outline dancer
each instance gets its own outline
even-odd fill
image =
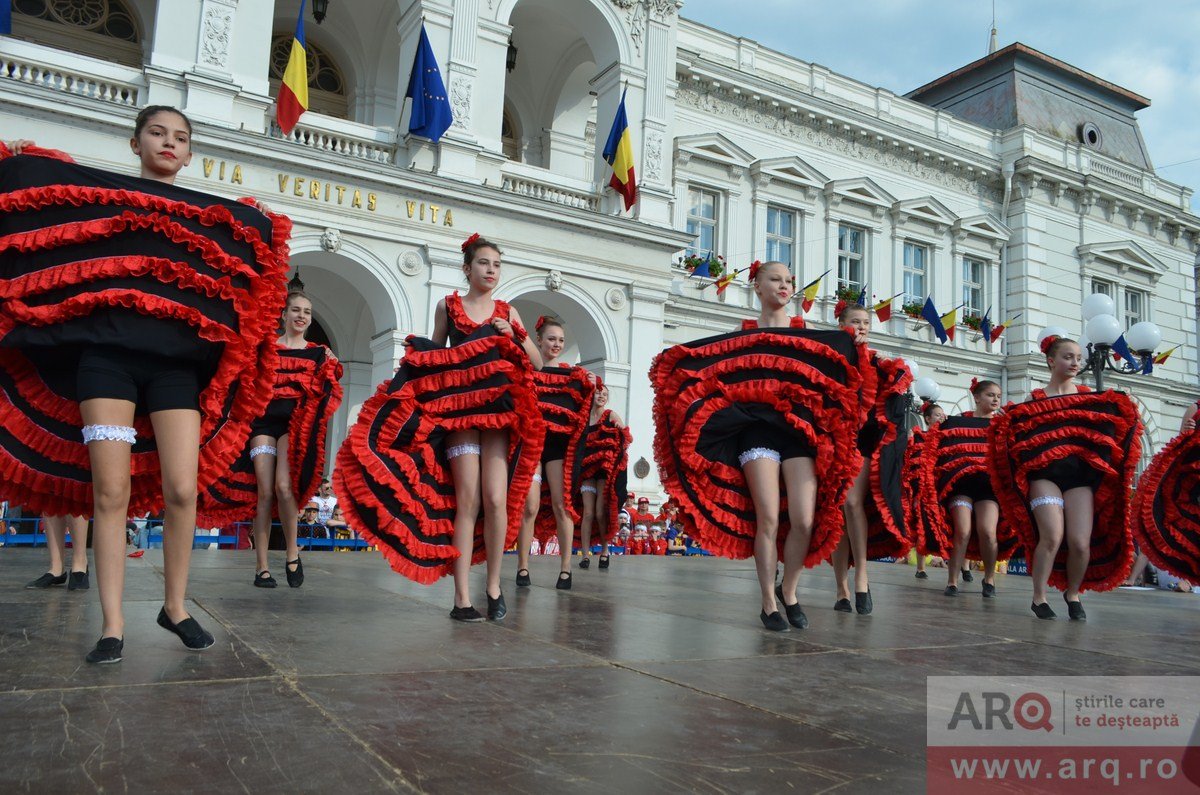
[[[1001,398],[1000,386],[994,381],[973,379],[969,388],[975,402],[975,409],[944,421],[926,436],[922,467],[919,500],[928,505],[942,507],[932,513],[932,528],[941,550],[949,552],[947,563],[948,581],[943,595],[950,597],[958,596],[960,571],[965,582],[970,572],[963,567],[967,558],[982,560],[984,568],[982,594],[984,598],[995,598],[995,569],[1001,542],[1007,554],[1015,545],[1016,539],[1006,526],[1002,533],[1000,509],[991,485],[987,465],[987,442],[989,425],[999,410]]]
[[[611,559],[609,546],[621,527],[618,518],[621,495],[626,493],[627,450],[632,440],[630,432],[616,412],[608,408],[609,391],[600,376],[593,376],[595,385],[589,423],[585,433],[585,451],[582,466],[579,494],[582,505],[582,516],[579,533],[582,556],[579,566],[585,569],[590,566],[592,544],[598,539],[602,546],[598,562],[598,569],[608,569]]]
[[[451,619],[469,622],[485,620],[471,602],[468,576],[472,563],[486,560],[487,617],[502,620],[507,611],[500,584],[503,551],[516,541],[524,500],[508,498],[508,494],[526,495],[541,455],[544,426],[534,390],[532,371],[541,367],[541,356],[523,328],[517,311],[493,296],[502,272],[500,247],[474,234],[463,243],[463,273],[470,287],[466,296],[453,293],[437,303],[432,340],[412,337],[395,377],[368,400],[338,454],[333,480],[335,491],[348,523],[380,547],[395,571],[424,584],[453,573],[455,590]]]
[[[865,615],[874,611],[868,578],[867,561],[872,558],[905,555],[911,543],[905,535],[900,475],[908,435],[898,432],[904,421],[904,396],[913,380],[902,359],[885,359],[869,350],[868,379],[876,385],[873,391],[864,390],[862,400],[866,417],[857,434],[857,449],[863,459],[844,504],[845,532],[832,558],[837,590],[834,610]],[[834,311],[839,324],[853,334],[856,344],[866,346],[871,326],[871,313],[865,306],[841,301]],[[853,609],[850,600],[849,569],[852,561],[855,565]]]
[[[42,524],[45,532],[50,561],[49,570],[26,585],[26,589],[42,589],[65,584],[68,590],[86,590],[90,588],[87,552],[88,518],[80,516],[42,516]],[[72,564],[69,571],[66,567],[66,535],[69,530],[72,547]]]
[[[1126,584],[1132,585],[1149,559],[1157,568],[1192,584],[1200,583],[1200,494],[1196,493],[1200,480],[1200,434],[1196,433],[1199,400],[1185,412],[1178,435],[1157,454],[1138,480],[1132,519],[1134,534],[1141,552]]]
[[[807,627],[808,621],[796,595],[801,570],[825,559],[837,543],[841,525],[836,517],[858,466],[857,456],[846,454],[857,425],[865,352],[845,331],[814,332],[803,329],[803,319],[789,317],[787,308],[794,291],[791,275],[785,263],[752,264],[749,277],[762,306],[758,319],[745,322],[741,331],[670,348],[656,357],[650,375],[655,388],[655,456],[671,499],[680,505],[684,524],[713,553],[738,559],[754,555],[760,593],[760,622],[770,631]],[[785,571],[779,589],[773,584],[778,557],[783,556]],[[779,486],[782,475],[786,504]]]
[[[1110,590],[1124,581],[1134,558],[1131,534],[1126,521],[1130,489],[1140,447],[1141,422],[1136,408],[1125,394],[1113,391],[1094,393],[1073,381],[1083,365],[1081,346],[1069,339],[1049,335],[1041,344],[1051,376],[1047,388],[1034,390],[1029,399],[993,419],[989,431],[988,461],[993,487],[1007,521],[1014,523],[1030,563],[1033,586],[1032,612],[1041,620],[1057,617],[1045,598],[1048,584],[1061,589],[1071,620],[1087,619],[1079,595],[1082,590]],[[1065,537],[1066,550],[1059,550]]]
[[[518,541],[518,567],[515,584],[524,588],[531,584],[528,566],[531,542],[535,534],[543,547],[550,537],[557,536],[560,556],[560,570],[555,589],[570,590],[572,582],[570,564],[577,521],[582,517],[574,502],[575,486],[579,481],[583,450],[583,438],[594,388],[591,374],[582,368],[559,361],[566,343],[565,328],[561,320],[551,316],[540,316],[535,324],[538,349],[543,362],[542,367],[533,377],[546,430],[541,459],[541,472],[535,475],[526,499]]]
[[[264,414],[252,423],[249,441],[231,470],[201,494],[199,511],[206,525],[220,526],[252,519],[256,565],[253,586],[272,589],[278,585],[268,569],[268,553],[273,511],[277,510],[286,546],[285,573],[289,587],[299,588],[305,580],[297,543],[299,506],[297,500],[314,494],[320,481],[324,490],[329,481],[322,481],[328,423],[342,400],[342,366],[328,347],[305,340],[312,321],[312,302],[293,278],[293,289],[288,293],[282,319],[283,333],[276,341],[279,365],[274,373],[272,398]]]
[[[102,637],[86,658],[90,663],[114,663],[123,659],[123,604],[126,517],[165,506],[164,559],[165,600],[156,621],[194,651],[210,647],[215,639],[186,611],[185,600],[190,554],[196,526],[196,493],[227,467],[247,438],[249,421],[264,407],[269,393],[259,385],[258,373],[274,361],[270,341],[274,314],[282,304],[289,221],[248,206],[173,186],[177,175],[192,159],[192,126],[174,107],[150,106],[138,113],[130,145],[141,166],[140,180],[78,166],[65,155],[21,144],[26,155],[0,161],[0,173],[9,192],[0,196],[0,241],[15,259],[10,283],[17,288],[0,299],[0,367],[13,387],[0,398],[0,424],[16,437],[0,457],[0,473],[12,498],[42,513],[94,515],[94,556],[103,617]]]

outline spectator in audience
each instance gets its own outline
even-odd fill
[[[88,521],[86,517],[66,516],[44,516],[42,522],[45,532],[50,559],[50,563],[48,571],[26,585],[27,589],[42,589],[65,584],[68,590],[89,590],[88,560],[87,555]],[[68,531],[71,537],[72,559],[70,572],[66,568],[66,550],[65,537]]]
[[[643,524],[648,527],[655,522],[655,518],[650,509],[650,500],[646,497],[642,497],[637,500],[637,506],[635,510],[631,512],[631,521],[634,525]]]
[[[331,482],[328,478],[324,478],[320,484],[317,496],[313,497],[311,502],[317,506],[318,512],[318,523],[326,526],[332,516],[337,503],[337,499],[332,490]]]
[[[309,502],[302,511],[299,520],[298,536],[304,538],[328,538],[327,528],[319,521],[319,508],[315,502]]]
[[[649,553],[655,555],[666,555],[668,548],[668,542],[663,536],[663,532],[660,527],[656,526],[651,529],[648,541],[649,549]]]

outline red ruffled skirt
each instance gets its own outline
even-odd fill
[[[1132,518],[1135,537],[1142,551],[1155,566],[1193,584],[1200,584],[1200,433],[1192,431],[1179,435],[1157,454],[1138,482]]]
[[[589,379],[586,369],[575,367],[551,367],[532,373],[540,410],[545,421],[547,435],[555,437],[558,444],[566,447],[563,462],[563,490],[565,507],[576,527],[576,540],[577,544],[582,507],[577,492],[583,459],[583,437],[590,413],[594,385]],[[535,538],[544,543],[557,535],[557,523],[552,510],[548,480],[543,472],[541,487],[541,502],[535,522]]]
[[[446,452],[448,435],[458,430],[508,431],[508,529],[504,545],[507,549],[515,542],[531,481],[540,459],[545,427],[533,388],[531,364],[524,350],[507,337],[497,335],[489,324],[453,348],[434,348],[430,341],[410,337],[410,347],[392,381],[384,383],[364,405],[337,456],[333,485],[348,524],[374,541],[396,572],[425,585],[449,574],[459,554],[453,543],[453,522],[456,510],[455,489]],[[476,525],[472,563],[485,560],[482,513]]]

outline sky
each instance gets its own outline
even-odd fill
[[[1193,188],[1192,212],[1200,212],[1200,46],[1200,0],[1008,0],[995,0],[999,47],[1018,41],[1150,99],[1152,106],[1137,115],[1156,172],[1164,179]],[[902,94],[986,55],[992,18],[992,0],[685,0],[682,16],[807,61],[818,63],[839,73]]]

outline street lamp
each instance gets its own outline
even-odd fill
[[[318,25],[322,23],[326,16],[329,4],[329,0],[313,0],[312,7],[313,16]]]
[[[1154,349],[1161,343],[1161,331],[1155,324],[1145,321],[1135,324],[1124,334],[1125,340],[1136,359],[1132,364],[1123,358],[1119,364],[1114,362],[1111,354],[1114,344],[1123,336],[1120,322],[1113,313],[1115,308],[1110,297],[1096,292],[1084,300],[1082,308],[1085,321],[1086,352],[1086,364],[1079,373],[1093,372],[1097,391],[1103,391],[1103,373],[1105,369],[1128,374],[1145,372],[1148,362],[1152,361]]]

